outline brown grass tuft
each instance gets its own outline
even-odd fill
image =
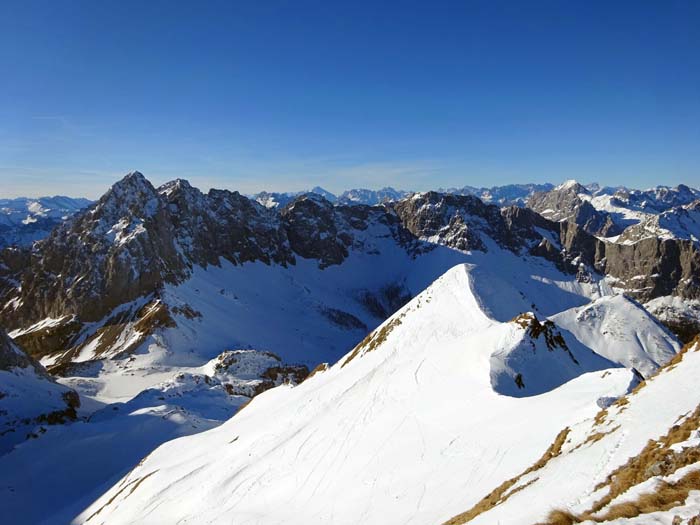
[[[602,409],[604,410],[599,411],[594,418],[594,426],[601,425],[605,420],[608,413],[606,409]]]
[[[622,518],[633,518],[640,515],[660,511],[665,511],[684,503],[690,491],[700,489],[700,471],[694,471],[687,474],[676,483],[660,482],[654,492],[641,494],[635,501],[620,503],[612,506],[603,514],[597,517],[595,521],[602,522]]]
[[[305,381],[309,379],[313,376],[320,373],[327,371],[329,368],[329,364],[324,362],[325,363],[321,363],[314,368],[308,375],[305,380]]]
[[[580,522],[575,515],[568,511],[560,509],[556,509],[550,512],[545,523],[537,524],[540,525],[572,525]]]
[[[380,328],[372,332],[361,341],[353,350],[350,356],[345,360],[341,366],[341,368],[345,366],[359,355],[373,351],[381,345],[395,328],[401,324],[404,313]]]

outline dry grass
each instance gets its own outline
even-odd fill
[[[620,407],[624,407],[628,405],[629,404],[629,400],[627,396],[623,396],[618,399],[614,404],[614,406]]]
[[[601,431],[591,434],[587,438],[581,445],[591,444],[601,440],[604,437],[608,435],[613,433],[620,428],[620,425],[617,426],[605,432]]]
[[[136,316],[138,320],[133,327],[138,331],[145,334],[150,334],[158,328],[173,327],[177,326],[170,313],[167,306],[158,300],[156,300],[144,306],[138,311]]]
[[[526,475],[541,469],[553,458],[561,454],[561,450],[571,429],[567,427],[560,432],[556,437],[554,441],[540,459],[519,475],[504,482],[485,497],[469,510],[454,517],[447,521],[444,525],[461,525],[469,522],[479,515],[490,510],[498,505],[503,503],[513,495],[536,481],[536,479],[530,480],[525,484],[512,490],[509,490],[519,482],[522,477]]]
[[[613,471],[604,482],[595,487],[598,490],[609,485],[609,493],[595,504],[590,512],[594,513],[605,507],[614,499],[634,486],[656,475],[668,475],[685,466],[700,461],[700,451],[696,448],[689,448],[677,453],[669,447],[675,444],[687,440],[692,432],[700,427],[700,405],[692,414],[680,423],[671,427],[666,435],[657,440],[650,440],[638,455],[631,458],[623,465]]]
[[[641,494],[635,501],[621,503],[612,506],[603,514],[599,517],[599,521],[608,521],[620,518],[631,518],[648,513],[668,510],[684,503],[690,491],[700,489],[700,471],[694,471],[687,474],[676,483],[661,482],[654,492]]]
[[[305,380],[305,381],[309,379],[313,376],[320,373],[327,371],[329,368],[329,364],[327,363],[321,363],[315,367],[307,376]]]
[[[568,511],[559,509],[551,512],[545,522],[538,525],[571,525],[587,521],[592,521],[596,523],[603,523],[622,518],[629,519],[654,512],[667,511],[680,505],[684,504],[690,491],[695,490],[700,490],[700,471],[693,471],[688,473],[676,483],[660,482],[654,491],[641,494],[634,500],[622,502],[611,506],[603,513],[586,512],[578,516]]]
[[[547,521],[537,525],[572,525],[579,522],[578,517],[571,513],[565,510],[560,509],[556,509],[551,511],[547,518]]]
[[[638,455],[631,458],[607,477],[605,481],[596,486],[595,491],[609,486],[609,492],[593,505],[591,509],[577,516],[567,511],[559,510],[553,511],[542,525],[557,525],[585,521],[604,522],[619,518],[629,518],[652,512],[667,510],[684,502],[689,491],[700,489],[700,471],[691,472],[676,483],[660,482],[654,492],[642,494],[634,501],[621,503],[610,506],[611,502],[632,488],[656,476],[667,476],[686,466],[700,462],[700,449],[693,447],[684,448],[681,452],[670,449],[672,445],[686,441],[694,431],[700,427],[700,405],[694,412],[680,423],[674,425],[660,440],[650,440]],[[570,521],[561,521],[567,516]]]
[[[373,351],[386,341],[387,337],[395,328],[401,324],[404,313],[401,316],[397,317],[378,329],[373,331],[360,342],[353,350],[349,357],[345,360],[341,366],[341,368],[345,366],[359,355]]]
[[[604,422],[606,418],[608,413],[606,409],[602,409],[604,410],[599,411],[594,418],[594,426],[596,426],[600,425]]]

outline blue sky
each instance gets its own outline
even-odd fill
[[[331,190],[390,185],[410,189],[571,179],[645,187],[657,184],[700,184],[700,1],[472,1],[370,2],[294,1],[234,2],[1,0],[0,11],[0,196],[63,194],[97,196],[126,172],[137,168],[157,184],[181,176],[200,188],[223,187],[248,192],[260,190],[298,190],[319,184]]]

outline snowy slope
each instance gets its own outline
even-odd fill
[[[658,524],[671,525],[675,516],[679,516],[683,525],[700,512],[700,458],[697,453],[700,442],[700,391],[697,387],[697,379],[700,368],[700,341],[696,341],[682,356],[639,389],[590,419],[566,428],[560,451],[538,468],[517,477],[498,505],[477,516],[468,523],[481,524],[506,523],[511,524],[562,523]],[[692,473],[687,481],[691,488],[689,501],[664,500],[669,497],[668,482],[672,485]],[[555,521],[546,517],[554,509],[563,511]],[[454,519],[453,524],[464,523],[464,519]],[[483,491],[485,495],[498,484]],[[644,494],[656,494],[652,499]]]
[[[49,517],[53,523],[66,523],[135,465],[162,442],[216,427],[228,419],[257,392],[288,381],[295,385],[307,371],[284,367],[276,356],[251,350],[235,350],[226,352],[200,367],[182,368],[154,373],[149,382],[159,377],[161,382],[143,390],[131,400],[104,405],[84,396],[85,406],[78,412],[82,419],[68,426],[43,426],[35,439],[23,443],[5,455],[0,455],[0,499],[5,514],[13,517],[13,525],[38,523]],[[123,369],[112,373],[104,398],[135,386],[121,383],[144,383],[138,369]],[[79,371],[81,377],[68,378],[67,383],[87,393],[94,387],[93,377],[100,366],[118,366],[112,362],[86,363]],[[36,393],[24,401],[35,409],[39,406]],[[0,391],[5,387],[0,371]],[[56,389],[67,390],[54,383]],[[25,386],[37,386],[35,381]]]
[[[34,433],[41,425],[56,424],[75,419],[76,415],[75,409],[81,404],[75,392],[55,382],[41,366],[22,352],[0,328],[0,455],[5,454],[16,444],[21,442]]]
[[[484,309],[495,319],[506,321],[523,312],[534,311],[541,318],[580,305],[610,292],[603,282],[580,283],[555,268],[547,261],[534,257],[522,257],[488,242],[488,252],[465,252],[439,247],[414,257],[392,242],[368,230],[363,242],[368,251],[352,253],[342,265],[319,269],[315,261],[300,260],[295,266],[285,267],[254,262],[236,266],[226,261],[207,268],[195,267],[190,279],[181,284],[167,285],[160,300],[169,307],[176,326],[162,328],[157,334],[141,336],[135,323],[122,330],[120,337],[102,353],[96,354],[94,344],[88,343],[79,349],[74,361],[105,360],[94,378],[70,385],[104,402],[124,401],[168,377],[176,368],[200,366],[228,348],[251,348],[275,353],[288,363],[301,363],[313,369],[319,362],[335,362],[389,315],[395,306],[386,298],[393,293],[413,297],[455,264],[469,262],[478,278],[474,286],[485,300]],[[103,321],[89,327],[85,337],[103,330]],[[51,367],[61,355],[43,358],[43,365]],[[13,336],[22,336],[27,331],[16,331]],[[122,380],[125,374],[133,376],[129,381]],[[135,310],[148,301],[141,301]]]
[[[569,331],[581,342],[599,354],[628,368],[633,368],[640,372],[644,377],[648,377],[673,357],[681,349],[678,341],[647,312],[642,306],[623,295],[603,297],[583,306],[562,312],[551,317],[556,325]]]
[[[466,501],[477,501],[484,490],[532,463],[561,427],[594,415],[598,408],[597,401],[617,397],[634,384],[633,373],[624,369],[589,372],[611,364],[586,349],[549,348],[543,335],[535,337],[519,322],[499,322],[486,312],[506,310],[494,302],[511,302],[511,296],[480,296],[472,266],[461,265],[453,268],[399,311],[329,370],[315,375],[296,388],[282,386],[264,393],[228,422],[215,430],[164,444],[82,514],[77,523],[205,522],[210,523],[438,523],[463,509]],[[529,359],[538,364],[525,379],[525,388],[543,394],[521,397],[502,395],[494,390],[494,378],[515,372],[514,366],[528,367],[528,358],[520,349],[529,344]],[[548,391],[551,372],[571,381]],[[561,368],[572,356],[579,362],[577,374]]]

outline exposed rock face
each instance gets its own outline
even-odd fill
[[[518,253],[524,250],[531,254],[547,256],[554,260],[563,261],[561,250],[552,244],[552,239],[557,245],[558,228],[557,224],[542,217],[533,211],[515,206],[500,208],[495,205],[485,203],[472,195],[456,195],[427,192],[391,204],[402,224],[414,237],[459,250],[471,250],[488,251],[487,239],[493,240],[500,246]],[[537,249],[543,241],[552,245],[552,253]]]
[[[393,208],[404,226],[415,237],[460,250],[475,250],[486,251],[486,246],[481,236],[497,231],[501,219],[499,209],[495,206],[486,205],[476,197],[440,194],[435,192],[429,192],[422,194],[417,194],[409,198],[393,204]]]
[[[30,366],[34,367],[38,374],[46,375],[46,372],[42,366],[32,359],[26,354],[20,350],[4,331],[0,328],[0,370],[7,371],[15,367],[26,368]]]
[[[159,188],[160,196],[165,199],[169,215],[168,219],[175,233],[175,243],[187,266],[217,264],[221,256],[236,264],[259,260],[269,264],[273,263],[283,264],[292,263],[294,259],[287,245],[287,236],[277,214],[261,206],[236,192],[221,190],[211,190],[206,196],[183,180],[176,180]]]
[[[5,310],[3,320],[8,327],[14,328],[28,319],[58,318],[75,315],[83,321],[97,321],[117,306],[141,296],[144,290],[155,290],[163,280],[173,281],[184,276],[185,270],[173,242],[173,232],[164,203],[150,183],[139,173],[133,173],[114,186],[90,209],[76,216],[52,232],[48,238],[38,243],[32,251],[28,265],[20,275],[22,286],[17,307]]]
[[[603,272],[619,280],[617,284],[638,300],[647,301],[656,297],[668,295],[678,295],[688,298],[700,298],[700,252],[697,245],[690,241],[671,239],[647,238],[632,244],[604,243],[604,259],[599,260],[598,265]]]
[[[341,263],[348,255],[348,248],[352,243],[352,237],[336,219],[336,210],[330,202],[321,197],[313,195],[306,195],[293,201],[282,210],[280,215],[285,222],[290,245],[294,252],[307,259],[318,259],[321,267]]]
[[[574,181],[569,181],[549,191],[536,193],[528,200],[528,206],[546,218],[556,221],[569,220],[582,227],[583,230],[589,233],[606,237],[619,234],[622,230],[614,222],[608,213],[597,210],[587,201],[582,199],[580,195],[590,195],[589,189]]]

